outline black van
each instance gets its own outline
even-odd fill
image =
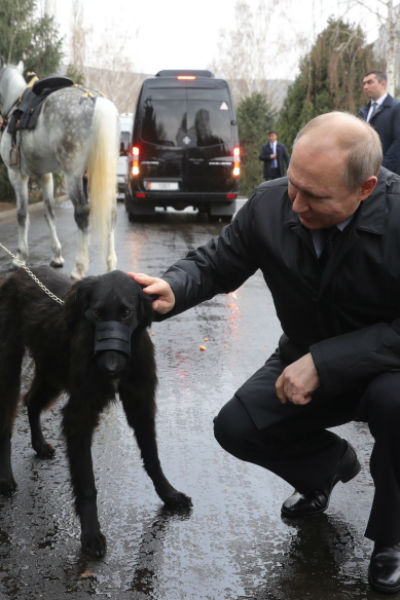
[[[153,77],[145,78],[139,95],[134,120],[132,143],[130,151],[129,185],[125,202],[130,219],[134,220],[135,216],[152,214],[156,207],[172,207],[179,210],[191,206],[212,216],[230,219],[235,212],[240,172],[240,155],[237,124],[229,86],[225,80],[216,78],[209,70],[162,70]]]

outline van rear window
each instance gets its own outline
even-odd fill
[[[159,145],[181,148],[189,148],[195,146],[210,146],[221,145],[232,146],[231,109],[228,100],[220,99],[183,98],[165,99],[156,99],[149,96],[144,100],[141,118],[141,136],[144,141]]]

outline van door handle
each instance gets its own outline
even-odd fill
[[[192,163],[198,165],[205,162],[205,159],[203,158],[191,158],[187,159]]]

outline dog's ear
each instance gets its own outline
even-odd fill
[[[152,302],[155,298],[150,296],[141,290],[140,289],[139,296],[138,316],[141,324],[147,327],[152,323],[153,319],[153,315]]]
[[[71,325],[83,316],[89,305],[95,277],[87,277],[71,286],[65,298],[65,307],[64,305],[66,320],[69,325]]]

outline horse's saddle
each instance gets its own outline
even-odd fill
[[[37,81],[31,86],[27,86],[22,95],[17,102],[16,106],[11,115],[8,124],[8,131],[12,136],[14,145],[15,141],[16,130],[33,129],[35,128],[42,104],[49,94],[59,89],[73,85],[73,81],[67,77],[55,76],[50,76]]]

